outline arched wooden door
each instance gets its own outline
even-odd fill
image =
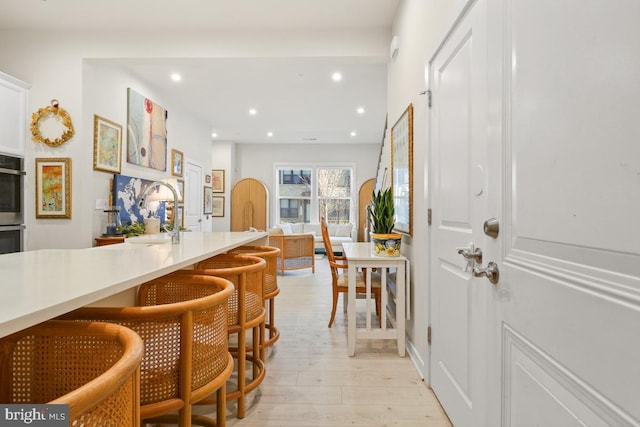
[[[268,191],[265,185],[261,182],[252,178],[247,178],[239,181],[233,188],[231,192],[231,231],[247,231],[252,227],[261,230],[267,230],[268,206]]]
[[[363,183],[359,191],[358,225],[358,241],[362,242],[367,240],[365,234],[365,230],[367,222],[366,219],[367,214],[366,211],[366,206],[370,203],[371,199],[372,192],[375,184],[375,179],[371,178]]]

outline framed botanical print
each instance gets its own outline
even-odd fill
[[[224,193],[225,189],[225,170],[212,170],[212,191],[215,193]]]
[[[203,213],[206,214],[211,214],[213,209],[213,193],[211,187],[204,187],[204,200],[203,207],[204,205]]]
[[[118,124],[94,114],[94,144],[93,169],[106,172],[119,174],[121,170],[122,140],[122,126]]]
[[[71,219],[71,196],[72,192],[71,185],[71,158],[36,158],[36,218],[46,218],[67,219]]]
[[[396,216],[395,226],[394,230],[398,232],[412,236],[412,225],[413,213],[412,209],[413,195],[413,106],[410,104],[393,126],[391,130],[391,147],[392,183],[394,203],[394,208]]]
[[[184,179],[177,179],[177,190],[179,194],[179,201],[180,203],[184,202]]]
[[[225,200],[224,196],[213,196],[212,203],[212,216],[215,217],[224,217],[224,200]]]
[[[182,152],[174,149],[171,149],[171,171],[172,175],[183,177],[183,163],[184,157]]]

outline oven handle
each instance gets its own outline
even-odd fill
[[[21,230],[25,229],[25,225],[8,225],[6,226],[0,225],[0,232],[7,231],[14,231]]]
[[[21,175],[26,175],[26,171],[13,170],[13,169],[0,168],[0,173],[4,174]]]

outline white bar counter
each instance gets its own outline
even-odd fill
[[[45,249],[0,255],[0,337],[2,337],[76,309],[115,295],[155,278],[192,265],[200,261],[245,244],[263,244],[269,236],[266,232],[182,232],[180,244],[171,245],[169,236],[164,233],[156,235],[147,235],[126,239],[125,243],[82,249]]]

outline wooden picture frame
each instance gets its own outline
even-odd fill
[[[225,193],[225,170],[213,170],[211,175],[212,179],[212,191],[215,193]]]
[[[184,207],[183,205],[179,205],[177,209],[178,219],[181,227],[184,227]]]
[[[174,176],[178,176],[182,177],[184,172],[183,169],[184,161],[184,157],[183,152],[173,149],[171,151],[171,174]]]
[[[72,162],[71,158],[36,158],[36,219],[42,219],[46,218],[55,219],[71,219],[72,215],[72,206],[71,199],[72,195],[71,180],[71,168]]]
[[[212,188],[210,187],[204,187],[203,208],[203,213],[206,214],[212,214],[213,208],[213,195]]]
[[[413,106],[410,104],[393,126],[391,130],[391,148],[392,184],[395,214],[396,216],[394,231],[412,236],[413,228],[412,224],[413,220]]]
[[[122,126],[114,122],[100,116],[94,114],[94,140],[93,169],[95,170],[119,174],[121,171],[122,145]]]
[[[182,203],[184,202],[184,179],[177,179],[177,190],[179,194],[179,202]]]
[[[212,201],[212,216],[215,217],[224,217],[225,201],[225,200],[224,196],[213,196]]]

